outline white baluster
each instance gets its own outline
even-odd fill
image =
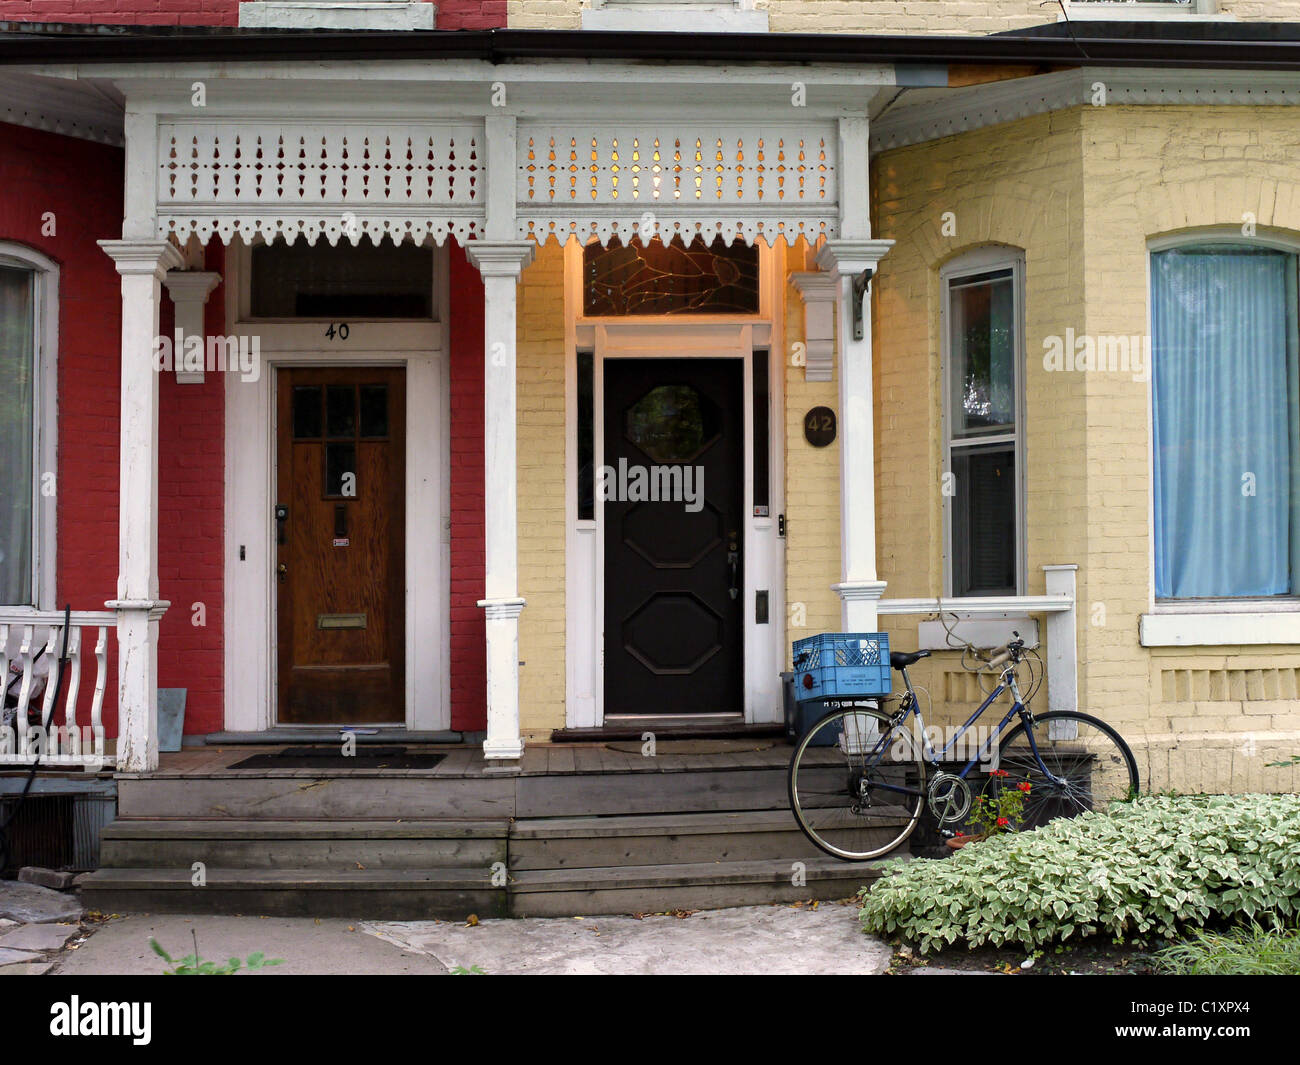
[[[68,660],[65,666],[65,674],[68,678],[67,691],[64,708],[64,722],[65,734],[71,745],[68,751],[82,754],[81,738],[77,725],[77,701],[79,693],[81,670],[81,658],[82,626],[74,625],[69,633],[68,648]]]
[[[90,711],[90,725],[94,738],[94,754],[101,759],[105,756],[105,735],[102,720],[102,713],[108,673],[107,651],[108,641],[108,627],[100,624],[95,648],[96,666],[96,676]]]
[[[23,626],[23,635],[19,650],[20,659],[23,667],[16,710],[15,727],[18,737],[17,753],[25,758],[29,751],[30,742],[27,717],[31,694],[34,652],[33,647],[34,628],[31,624]]]

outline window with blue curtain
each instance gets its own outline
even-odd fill
[[[1152,254],[1152,307],[1155,588],[1158,599],[1181,599],[1295,595],[1300,562],[1300,334],[1297,323],[1297,256],[1273,248],[1224,243],[1181,246]]]

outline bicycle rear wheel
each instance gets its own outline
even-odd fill
[[[826,853],[845,860],[863,861],[887,854],[907,838],[915,828],[923,808],[925,771],[919,744],[904,726],[892,726],[889,716],[876,710],[850,708],[833,711],[820,718],[797,744],[790,763],[788,785],[791,808],[799,827],[812,843]]]
[[[1056,711],[1033,716],[1032,745],[1023,721],[1012,728],[1000,745],[999,766],[1009,774],[1001,779],[1001,787],[1015,788],[1026,782],[1030,785],[1025,802],[1022,828],[1036,828],[1057,817],[1073,817],[1087,811],[1103,812],[1115,802],[1129,801],[1139,793],[1139,774],[1131,749],[1115,729],[1099,719],[1074,711]]]

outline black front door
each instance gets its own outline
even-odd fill
[[[603,506],[605,537],[605,715],[742,714],[743,640],[743,363],[737,359],[611,359],[604,362],[604,463],[595,484]]]

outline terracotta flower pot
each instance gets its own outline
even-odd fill
[[[961,836],[949,838],[945,841],[947,846],[951,849],[958,850],[970,843],[978,842],[983,840],[988,837],[982,834],[968,836]]]

